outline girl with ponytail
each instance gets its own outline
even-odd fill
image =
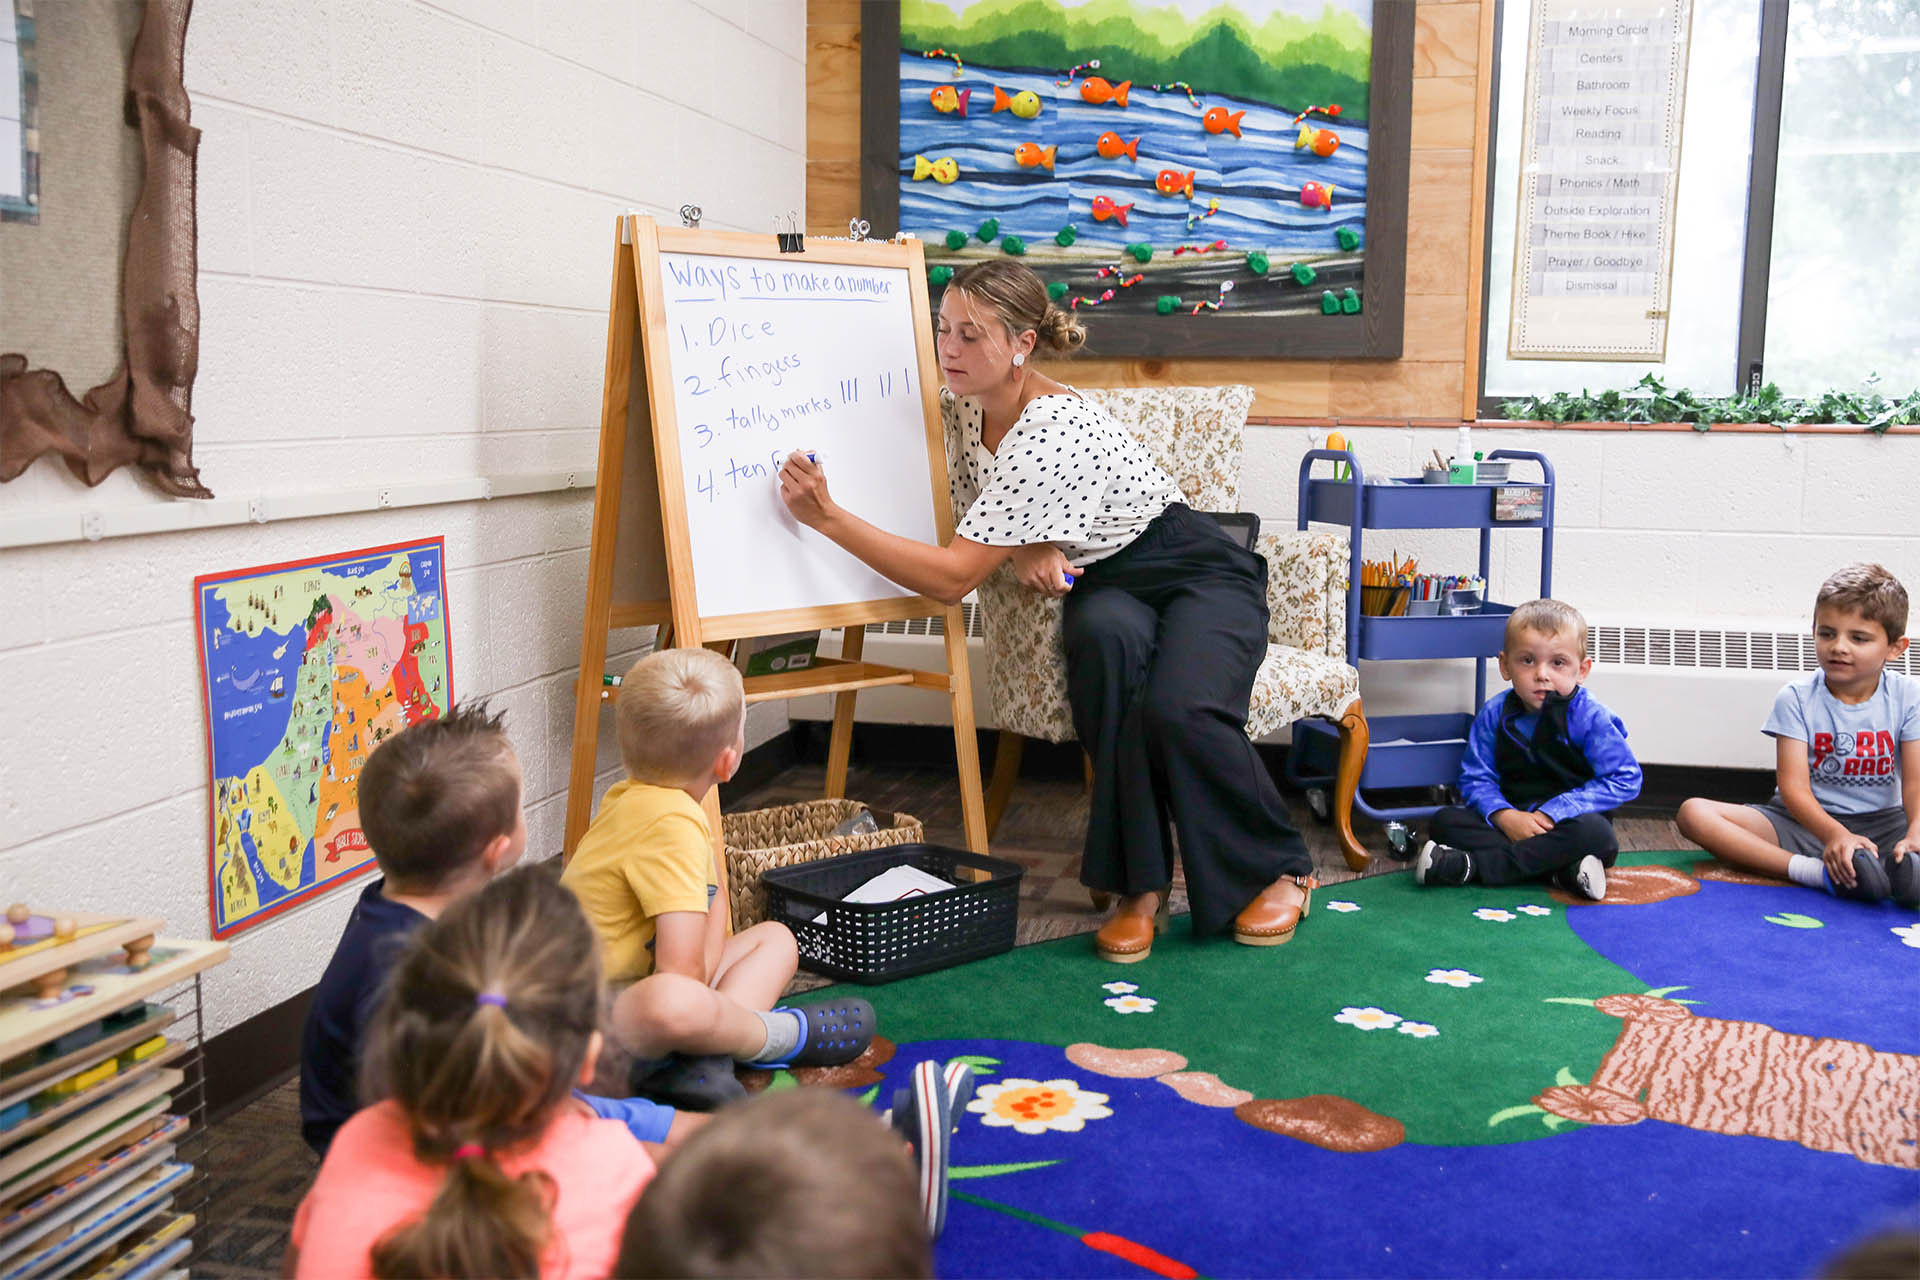
[[[387,1099],[356,1114],[339,1132],[295,1219],[289,1271],[297,1277],[605,1276],[612,1268],[626,1211],[655,1172],[651,1158],[623,1123],[594,1117],[570,1093],[590,1078],[598,1050],[599,964],[593,932],[572,895],[538,868],[513,871],[457,903],[419,933],[393,975],[366,1054],[367,1096]]]

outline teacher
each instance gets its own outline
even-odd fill
[[[1064,642],[1072,720],[1094,769],[1081,881],[1092,890],[1119,895],[1118,908],[1095,936],[1098,955],[1121,964],[1145,959],[1164,920],[1178,830],[1197,937],[1231,931],[1238,942],[1264,947],[1287,942],[1310,906],[1312,863],[1264,764],[1244,731],[1252,686],[1267,645],[1266,563],[1186,505],[1177,485],[1125,428],[1031,364],[1035,351],[1069,352],[1086,341],[1082,324],[1052,303],[1041,279],[1025,265],[995,259],[959,271],[944,292],[936,331],[947,424],[961,439],[963,464],[953,479],[955,507],[967,511],[947,546],[928,545],[881,530],[831,499],[823,469],[802,452],[791,453],[779,471],[781,498],[794,516],[901,586],[953,605],[1009,558],[1024,588],[1064,598]]]

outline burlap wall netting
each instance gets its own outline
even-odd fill
[[[94,486],[119,466],[135,465],[166,494],[211,498],[191,461],[191,392],[198,359],[194,178],[198,133],[189,123],[189,104],[182,82],[183,43],[192,0],[44,0],[35,6],[36,52],[40,71],[41,179],[40,224],[0,223],[0,482],[12,480],[43,454],[57,454],[77,478]],[[0,11],[11,17],[11,0],[0,0]]]

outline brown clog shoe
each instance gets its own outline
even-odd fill
[[[1156,934],[1166,930],[1169,918],[1169,901],[1167,891],[1158,892],[1155,909],[1151,914],[1121,910],[1107,920],[1095,935],[1096,952],[1101,959],[1115,963],[1135,963],[1148,958]]]
[[[1278,946],[1290,940],[1298,924],[1309,912],[1312,890],[1319,886],[1312,876],[1281,876],[1235,917],[1234,938],[1241,944],[1253,946]],[[1281,885],[1295,885],[1303,892],[1300,900],[1295,902],[1281,889]]]

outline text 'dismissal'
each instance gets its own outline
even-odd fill
[[[1692,0],[1535,0],[1530,38],[1508,358],[1664,360]]]

